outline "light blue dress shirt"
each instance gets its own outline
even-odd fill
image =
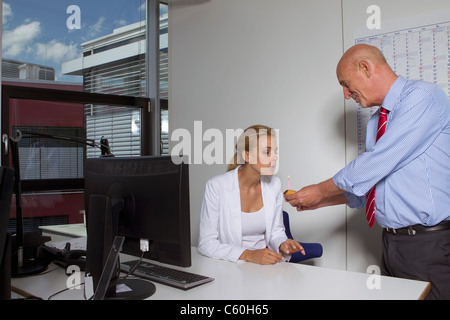
[[[421,81],[408,81],[400,75],[384,99],[382,106],[389,111],[385,134],[375,143],[379,111],[372,116],[367,125],[366,142],[366,151],[351,162],[332,178],[335,185],[346,192],[344,193],[351,208],[362,208],[365,204],[365,196],[376,183],[375,200],[376,210],[375,214],[377,222],[383,227],[392,228],[399,228],[417,224],[431,226],[450,219],[450,102],[443,90],[437,85]]]

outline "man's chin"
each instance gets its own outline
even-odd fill
[[[368,108],[369,107],[366,103],[362,102],[363,103],[359,102],[355,102],[362,108]]]

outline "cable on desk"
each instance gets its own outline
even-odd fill
[[[143,258],[145,252],[143,250],[142,253],[139,259],[131,269],[130,267],[130,269],[126,275],[122,278],[119,279],[125,280],[128,276],[129,276],[134,273],[134,272],[141,262]]]
[[[50,300],[57,295],[62,293],[68,290],[70,290],[78,286],[84,285],[84,282],[78,284],[76,284],[72,286],[59,291],[49,296],[47,300]],[[85,298],[86,300],[86,297]]]
[[[61,268],[60,266],[56,265],[55,268],[48,270],[46,270],[40,273],[32,275],[28,275],[31,276],[38,276],[42,275],[55,271],[57,269]]]
[[[73,285],[74,286],[68,287],[57,292],[51,295],[46,299],[49,300],[50,300],[59,294],[60,294],[68,290],[70,290],[78,286],[84,285],[86,283],[82,282],[81,283]],[[40,274],[43,274],[48,273],[55,270],[60,268],[64,269],[62,266],[56,265],[57,266],[53,269],[47,271],[43,273]],[[86,301],[86,298],[84,294],[83,294],[84,297]]]

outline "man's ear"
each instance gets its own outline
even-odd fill
[[[372,67],[370,63],[366,60],[360,60],[358,66],[359,67],[359,71],[368,78],[370,78],[372,74]]]

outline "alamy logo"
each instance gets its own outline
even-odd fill
[[[66,273],[70,274],[67,279],[66,281],[66,285],[68,289],[72,290],[73,289],[81,289],[81,276],[80,267],[76,265],[71,265],[67,267]]]
[[[67,7],[66,13],[71,15],[67,18],[66,23],[68,29],[71,30],[76,29],[80,29],[81,27],[81,10],[79,6],[75,5],[71,5]]]
[[[371,274],[368,278],[366,282],[367,288],[371,290],[376,289],[381,289],[381,276],[380,267],[376,265],[371,265],[367,267],[366,273]]]
[[[371,14],[368,18],[366,22],[366,24],[367,28],[371,30],[376,29],[381,29],[381,10],[379,6],[377,5],[371,5],[367,8],[366,12],[367,14]]]
[[[171,153],[172,161],[176,164],[186,161],[190,164],[230,164],[233,160],[235,153],[245,149],[241,144],[246,142],[241,136],[247,137],[250,146],[257,146],[261,150],[260,144],[264,141],[256,139],[259,136],[267,134],[267,130],[259,129],[259,134],[253,129],[249,129],[245,131],[242,129],[225,129],[225,132],[215,128],[211,128],[204,130],[202,121],[194,121],[193,135],[189,130],[182,128],[174,129],[170,137],[170,142],[175,143],[171,149]],[[279,129],[271,129],[277,141],[277,153],[279,154]],[[265,159],[257,159],[263,164],[270,164],[270,158]],[[245,163],[242,158],[238,158],[237,165]],[[278,162],[274,174],[278,170]],[[249,163],[257,163],[250,160]],[[184,158],[179,157],[183,154]]]

